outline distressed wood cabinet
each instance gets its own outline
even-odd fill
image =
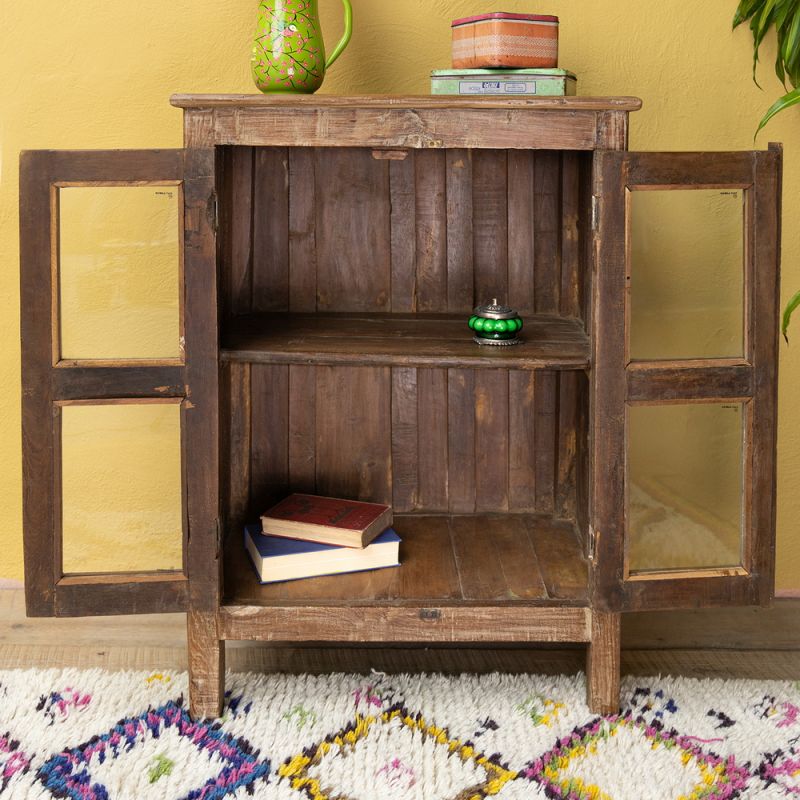
[[[620,614],[631,610],[770,603],[773,592],[777,342],[781,152],[777,145],[764,152],[654,153],[627,152],[628,114],[641,104],[633,98],[268,97],[178,95],[171,102],[185,112],[185,149],[173,151],[27,152],[21,160],[22,311],[25,558],[28,612],[59,616],[187,611],[192,712],[209,716],[221,711],[225,640],[367,642],[586,642],[589,705],[597,712],[616,710],[619,700]],[[145,187],[178,192],[180,240],[178,349],[168,357],[83,356],[65,348],[64,195],[74,187]],[[98,572],[64,560],[65,422],[77,408],[169,404],[181,418],[182,555],[170,570]],[[267,586],[257,585],[241,544],[242,526],[291,489],[392,503],[403,542],[401,569]],[[684,296],[694,315],[682,319],[639,280],[653,266],[638,257],[637,218],[651,199],[732,205],[739,246],[708,297],[690,283]],[[465,325],[472,307],[493,296],[507,301],[526,318],[525,343],[513,348],[478,348]],[[670,219],[645,222],[652,249],[672,246],[661,229]],[[690,250],[715,241],[723,207]],[[727,291],[734,321],[720,324],[715,315]],[[668,345],[675,332],[686,332],[683,345]],[[671,272],[661,287],[670,296]]]

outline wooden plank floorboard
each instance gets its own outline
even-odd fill
[[[628,615],[623,617],[622,673],[639,675],[678,674],[693,677],[728,677],[800,680],[800,600],[780,600],[773,609],[744,609]],[[90,619],[26,619],[22,590],[0,591],[0,669],[77,667],[115,670],[187,669],[185,614],[127,617],[98,617]],[[244,643],[228,643],[228,667],[234,671],[324,672],[329,671],[431,671],[454,672],[528,671],[546,674],[572,674],[585,668],[585,647],[535,649],[526,647],[385,647],[335,646],[327,647],[261,646]]]

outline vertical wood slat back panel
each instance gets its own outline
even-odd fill
[[[417,511],[463,513],[533,512],[574,519],[576,513],[577,439],[586,433],[578,425],[581,374],[520,371],[259,365],[230,365],[228,383],[231,442],[229,479],[224,489],[230,518],[240,523],[244,507],[252,519],[289,491],[304,491],[391,503],[397,512]],[[250,459],[243,462],[236,452],[249,443]],[[569,427],[562,440],[557,438],[560,423]]]
[[[465,313],[491,294],[511,303],[525,315],[538,310],[580,316],[587,302],[584,288],[588,230],[587,160],[580,154],[514,151],[410,151],[404,160],[375,159],[368,149],[226,148],[221,216],[223,286],[226,316],[257,311],[421,311]],[[392,502],[396,510],[462,513],[517,511],[576,515],[578,394],[576,376],[524,372],[252,365],[231,399],[231,413],[241,427],[245,412],[235,409],[246,390],[252,458],[227,490],[235,508],[246,495],[251,516],[288,490],[315,491]]]
[[[586,240],[578,219],[586,210],[586,158],[581,153],[551,151],[435,150],[410,151],[404,160],[376,159],[367,149],[317,148],[224,147],[225,176],[222,194],[222,261],[226,316],[262,311],[469,312],[476,304],[497,296],[524,313],[547,312],[581,317],[587,312],[582,269]]]

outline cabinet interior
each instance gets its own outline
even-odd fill
[[[252,604],[355,597],[370,601],[416,599],[471,600],[586,603],[588,336],[592,154],[573,151],[244,147],[218,147],[220,303],[222,368],[221,438],[223,514],[227,536],[225,593],[230,601]],[[241,527],[291,490],[392,503],[404,545],[404,568],[386,574],[316,579],[282,587],[257,587],[241,546]],[[474,306],[493,298],[509,303],[525,318],[525,344],[508,348],[478,348],[465,324]],[[508,540],[503,563],[495,550],[503,537]]]

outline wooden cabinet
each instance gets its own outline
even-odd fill
[[[192,711],[200,716],[221,711],[225,640],[367,642],[586,642],[589,702],[595,712],[616,710],[619,699],[620,614],[628,610],[770,603],[774,589],[775,445],[781,148],[741,153],[627,153],[628,114],[641,104],[633,98],[575,98],[325,97],[175,96],[172,103],[185,111],[184,151],[24,153],[21,166],[24,498],[27,600],[32,616],[188,611]],[[172,404],[178,409],[182,493],[181,563],[166,570],[65,570],[64,420],[76,407]],[[143,187],[179,195],[176,353],[95,357],[66,348],[62,194],[72,188]],[[242,547],[242,526],[291,489],[392,503],[403,543],[400,569],[266,586],[257,584]],[[741,245],[706,304],[684,326],[655,303],[657,343],[686,328],[680,355],[639,346],[640,269],[635,226],[644,195],[693,200],[730,198]],[[522,346],[480,349],[465,324],[473,306],[494,296],[509,301],[527,320]],[[723,283],[733,299],[732,334],[711,356],[699,345],[717,340],[693,331],[707,325]],[[653,450],[673,483],[669,499],[654,489]],[[676,508],[684,472],[698,501]],[[703,504],[704,476],[713,478],[713,503]],[[154,316],[141,313],[142,337]],[[657,235],[668,219],[650,221]],[[702,235],[713,242],[716,222]]]

